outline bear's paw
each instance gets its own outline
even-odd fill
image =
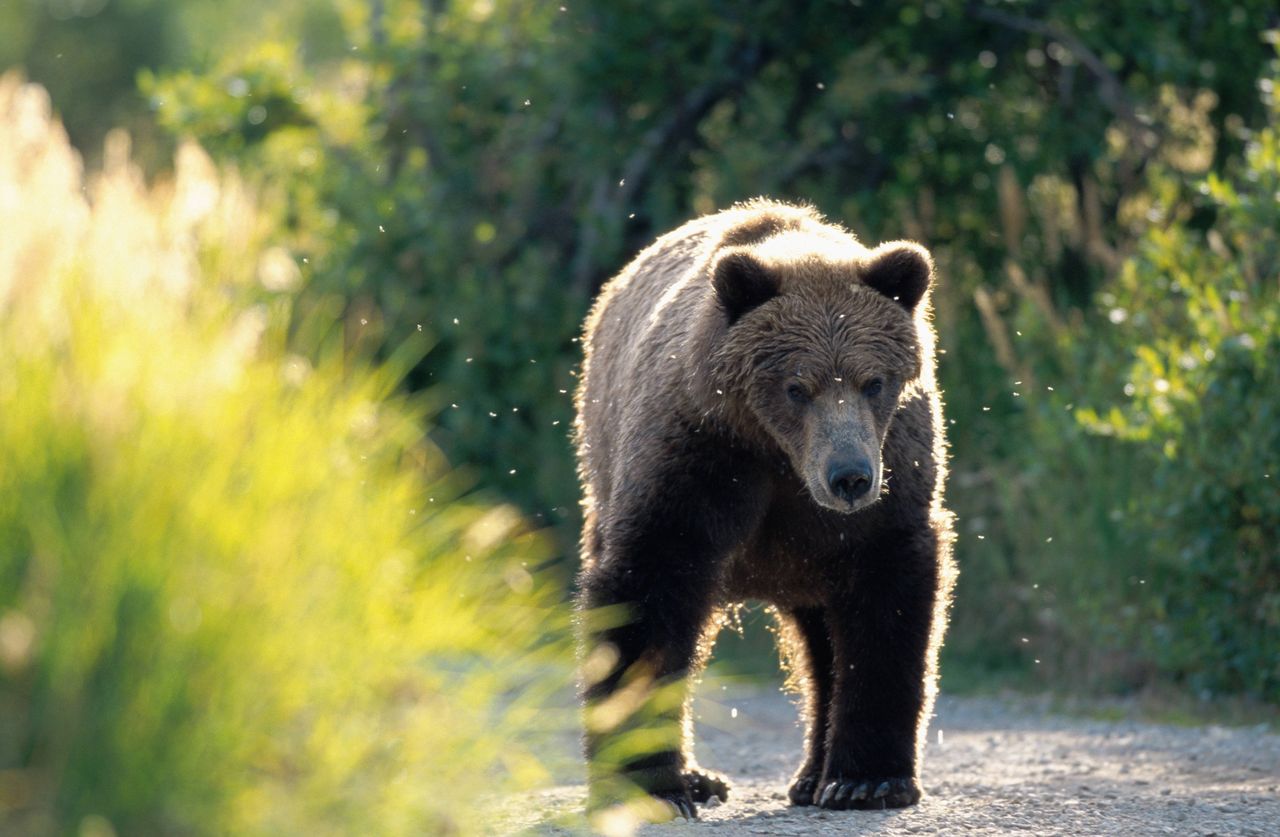
[[[693,801],[700,803],[706,803],[712,796],[716,797],[722,802],[727,801],[729,786],[722,777],[712,774],[694,770],[690,770],[683,774],[685,785]]]
[[[788,797],[792,805],[799,806],[807,806],[816,804],[815,797],[820,786],[821,775],[817,772],[802,774],[794,780],[788,791]]]

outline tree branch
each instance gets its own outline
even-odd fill
[[[740,92],[765,64],[769,57],[766,49],[756,42],[739,47],[730,73],[693,89],[681,99],[671,113],[643,135],[621,169],[618,185],[614,188],[612,175],[598,179],[593,186],[591,200],[579,234],[580,243],[574,255],[571,273],[573,287],[580,292],[592,290],[602,224],[607,229],[621,228],[625,208],[634,204],[648,188],[656,166],[660,159],[687,144],[701,122],[717,103]]]
[[[1124,123],[1145,152],[1157,135],[1152,126],[1142,121],[1127,94],[1121,81],[1099,56],[1076,36],[1052,24],[970,4],[969,13],[977,19],[1010,29],[1042,36],[1057,42],[1067,49],[1097,81],[1099,86],[1099,99]]]

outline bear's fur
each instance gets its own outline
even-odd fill
[[[918,802],[920,753],[935,690],[935,668],[952,580],[950,515],[942,506],[945,454],[928,297],[933,262],[919,245],[894,241],[870,250],[810,209],[760,200],[692,221],[656,241],[605,287],[586,323],[584,376],[576,396],[579,469],[584,488],[583,570],[579,580],[591,806],[616,800],[618,774],[692,818],[695,802],[728,793],[724,782],[692,765],[683,682],[699,670],[726,608],[748,599],[767,601],[776,610],[792,680],[804,693],[807,751],[788,794],[793,804],[833,808],[900,807]],[[655,720],[686,731],[685,740],[639,756],[626,754],[625,732]]]

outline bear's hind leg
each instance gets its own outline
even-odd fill
[[[730,787],[724,777],[705,770],[694,761],[694,721],[692,709],[692,693],[687,698],[682,709],[682,725],[683,735],[682,750],[686,758],[686,768],[683,774],[685,785],[695,803],[707,803],[713,796],[722,802],[727,801]],[[696,675],[704,669],[719,633],[726,623],[726,616],[723,612],[710,619],[705,629],[690,670]]]
[[[828,714],[833,682],[833,651],[826,616],[821,608],[796,608],[787,610],[779,609],[778,616],[782,630],[781,641],[789,672],[789,685],[801,692],[804,702],[804,716],[806,727],[805,760],[796,773],[788,792],[790,804],[803,806],[814,804],[826,757],[826,741],[829,723]]]

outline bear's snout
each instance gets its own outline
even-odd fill
[[[828,487],[835,499],[852,506],[870,491],[873,480],[873,473],[870,463],[864,459],[850,460],[833,459],[828,465],[827,474]]]
[[[881,492],[881,471],[875,417],[867,406],[856,403],[850,404],[836,393],[818,402],[808,431],[805,448],[798,460],[804,464],[796,470],[803,475],[812,498],[819,506],[845,514],[856,512],[876,502]]]

